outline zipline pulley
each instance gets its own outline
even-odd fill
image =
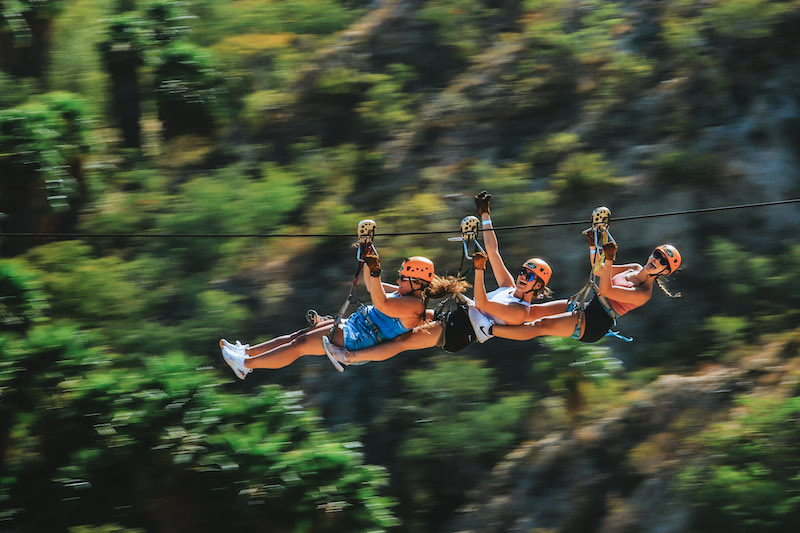
[[[359,241],[353,245],[357,248],[357,260],[362,263],[363,263],[365,256],[371,249],[377,257],[378,253],[373,246],[375,231],[377,226],[374,220],[366,219],[358,223],[357,234]]]
[[[467,216],[461,220],[460,227],[460,236],[448,238],[448,241],[461,241],[463,245],[464,256],[468,260],[472,260],[472,255],[469,250],[469,244],[472,243],[475,249],[485,253],[485,251],[477,240],[478,231],[481,224],[480,220],[474,216]]]

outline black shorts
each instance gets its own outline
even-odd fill
[[[614,320],[603,307],[596,295],[584,310],[584,332],[579,341],[586,343],[592,343],[596,342],[605,336],[614,324]]]
[[[476,339],[474,331],[468,317],[467,307],[463,305],[459,305],[451,312],[441,317],[443,329],[442,337],[439,342],[439,346],[446,351],[450,353],[458,352],[473,343]]]

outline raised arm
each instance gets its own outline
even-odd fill
[[[520,324],[524,323],[528,316],[529,307],[518,304],[505,304],[489,301],[486,294],[484,276],[487,256],[481,252],[476,252],[473,256],[473,261],[475,269],[474,292],[475,304],[477,308],[492,316],[497,318],[508,324]]]
[[[475,198],[478,211],[482,221],[483,235],[484,245],[498,286],[505,287],[511,287],[515,285],[515,281],[513,277],[506,267],[499,252],[499,247],[496,235],[492,228],[489,205],[491,196],[487,191],[482,191]]]
[[[614,286],[612,283],[612,277],[618,273],[628,269],[613,266],[617,249],[616,244],[610,243],[604,246],[605,260],[598,272],[598,285],[599,293],[607,298],[618,302],[632,304],[639,306],[647,302],[652,297],[652,284],[633,286],[635,287],[626,287]],[[627,267],[633,265],[624,265]]]
[[[384,285],[380,280],[381,271],[379,257],[369,254],[365,258],[365,262],[367,266],[364,270],[364,282],[367,289],[370,294],[372,305],[381,312],[389,316],[400,319],[414,317],[420,315],[422,311],[422,304],[421,300],[411,297],[389,298],[385,291]]]

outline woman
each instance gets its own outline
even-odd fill
[[[350,350],[358,350],[387,341],[410,330],[425,321],[427,299],[440,298],[449,293],[463,289],[457,281],[452,278],[443,279],[435,275],[433,262],[428,258],[417,256],[406,259],[401,265],[397,286],[381,283],[380,261],[376,255],[367,255],[364,260],[368,268],[364,270],[364,283],[371,296],[372,305],[362,307],[342,322],[333,334],[332,344]],[[318,323],[312,327],[253,346],[232,344],[222,339],[220,345],[224,359],[241,380],[254,369],[259,368],[277,369],[287,366],[303,355],[326,355],[323,345],[334,323],[333,318]],[[387,295],[386,288],[393,291]]]
[[[514,340],[527,340],[542,336],[572,337],[586,343],[596,342],[607,334],[617,318],[648,302],[652,296],[653,288],[656,283],[672,299],[681,295],[671,295],[660,277],[668,276],[677,270],[681,263],[681,255],[675,247],[669,244],[659,245],[651,254],[644,266],[637,264],[614,265],[617,248],[616,244],[610,243],[602,247],[606,258],[598,272],[598,290],[591,302],[583,309],[573,309],[570,300],[560,300],[552,303],[552,308],[560,309],[559,313],[543,317],[530,324],[517,325],[502,325],[487,319],[482,321],[480,325],[489,335]]]
[[[560,312],[560,308],[554,310],[551,303],[536,304],[537,300],[552,295],[547,285],[553,272],[546,262],[538,258],[527,259],[515,276],[507,269],[499,252],[499,245],[491,223],[489,203],[492,196],[483,190],[475,199],[477,208],[482,220],[484,243],[487,253],[477,252],[473,257],[475,272],[475,300],[469,302],[468,318],[463,319],[464,328],[447,328],[439,321],[429,322],[389,342],[358,351],[345,350],[330,346],[329,354],[344,365],[363,362],[385,360],[403,351],[423,349],[439,346],[450,352],[461,350],[475,340],[483,343],[491,336],[480,329],[480,324],[521,324],[534,321],[549,314]],[[499,288],[487,294],[485,289],[484,275],[487,258],[490,263]]]

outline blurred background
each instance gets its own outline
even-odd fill
[[[69,533],[240,531],[288,533],[355,532],[786,532],[800,519],[800,260],[798,204],[611,222],[622,262],[644,262],[655,245],[670,241],[683,253],[683,269],[666,281],[684,297],[673,301],[661,293],[618,324],[633,343],[611,339],[592,346],[558,338],[516,343],[497,339],[450,356],[434,348],[336,373],[325,358],[305,357],[285,369],[256,372],[239,382],[219,356],[218,338],[254,343],[302,328],[306,309],[335,314],[347,294],[356,262],[351,238],[147,238],[124,234],[203,233],[354,234],[359,219],[378,222],[376,243],[387,273],[413,253],[433,257],[438,274],[458,273],[462,249],[443,235],[380,236],[385,233],[456,230],[482,188],[491,191],[495,226],[584,221],[601,204],[620,217],[800,198],[800,2],[757,0],[575,0],[4,0],[0,7],[0,233],[116,234],[107,237],[59,238],[0,236],[0,531]],[[577,292],[589,275],[583,225],[524,228],[499,233],[501,251],[511,270],[535,254],[555,269],[551,286],[560,298]]]

